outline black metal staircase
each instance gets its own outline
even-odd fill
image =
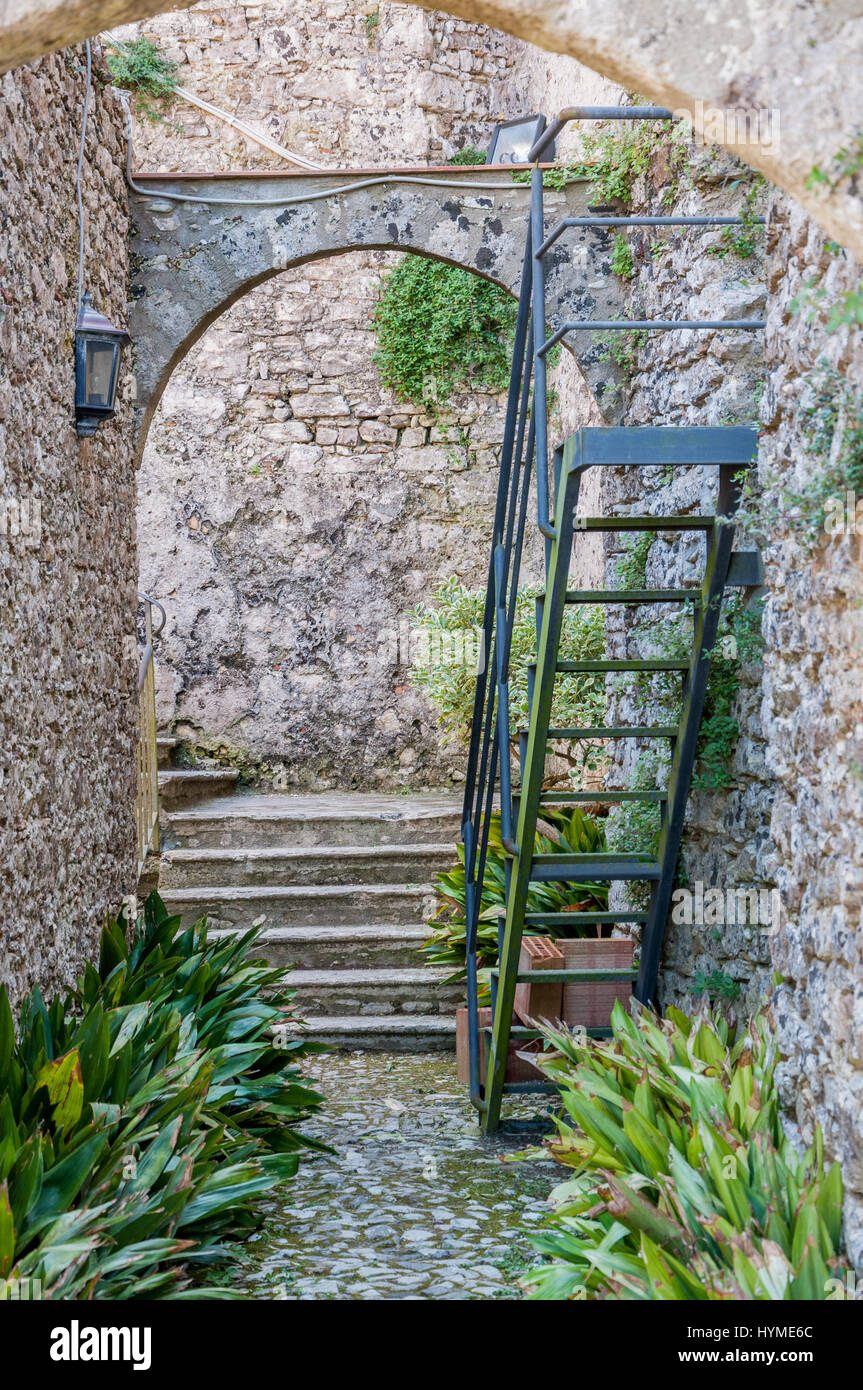
[[[486,1131],[499,1125],[502,1097],[509,1091],[542,1090],[546,1082],[505,1082],[509,1038],[536,1035],[511,1023],[516,985],[521,982],[633,979],[635,997],[644,1004],[654,1001],[664,937],[723,592],[736,576],[731,572],[736,473],[752,464],[756,448],[755,430],[744,427],[616,427],[580,429],[549,455],[545,356],[550,345],[568,332],[592,327],[631,330],[632,320],[611,324],[567,323],[548,338],[544,302],[543,257],[573,219],[545,232],[541,170],[532,171],[532,198],[521,287],[484,615],[484,661],[478,675],[463,812],[467,898],[467,955],[471,1096]],[[572,924],[572,914],[527,913],[528,890],[535,881],[567,882],[588,879],[645,883],[650,899],[645,911],[609,911],[578,915],[580,924],[634,923],[642,928],[637,978],[620,971],[561,970],[519,975],[519,952],[524,931]],[[705,533],[707,558],[701,586],[661,589],[570,590],[568,584],[574,538],[581,532],[611,531],[692,532]],[[560,660],[559,649],[566,605],[653,605],[691,603],[694,618],[692,649],[685,658]],[[576,516],[581,479],[590,467],[718,467],[718,508],[715,516]],[[551,722],[555,684],[562,674],[657,672],[681,679],[681,714],[676,724],[556,728]],[[665,740],[670,747],[670,774],[664,790],[544,792],[549,742],[622,739]],[[543,808],[585,802],[623,803],[647,801],[660,806],[661,829],[655,853],[535,854],[536,825]],[[509,669],[516,605],[532,489],[536,497],[536,525],[545,545],[545,589],[537,603],[537,653],[528,670],[529,720],[519,735],[520,789],[513,792],[510,741]],[[487,1031],[487,1073],[480,1077],[480,1030],[478,1017],[477,932],[492,812],[500,805],[502,843],[507,852],[506,909],[499,932],[499,963],[492,975],[493,1024]],[[535,161],[564,118],[671,116],[654,108],[577,108],[558,119],[530,153]],[[644,322],[646,329],[762,328],[761,320]],[[653,219],[678,225],[728,223],[728,218]],[[615,225],[646,220],[614,218]],[[741,582],[750,582],[740,562]]]

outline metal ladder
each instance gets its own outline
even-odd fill
[[[633,980],[635,997],[645,1005],[654,1001],[662,948],[722,598],[726,586],[759,584],[758,557],[746,552],[732,557],[737,473],[753,464],[757,432],[747,427],[609,427],[580,429],[549,456],[546,365],[547,351],[569,332],[587,330],[764,328],[761,320],[567,322],[547,337],[543,257],[569,226],[678,225],[728,225],[740,219],[615,217],[565,219],[545,233],[540,155],[569,119],[671,119],[671,112],[652,107],[616,108],[567,108],[539,137],[530,153],[532,190],[497,495],[462,818],[465,853],[467,978],[471,1098],[486,1132],[497,1129],[506,1093],[553,1089],[548,1082],[505,1082],[509,1039],[535,1037],[537,1031],[512,1026],[513,1003],[518,982]],[[613,911],[578,914],[582,925],[634,922],[642,927],[638,977],[624,971],[554,970],[518,974],[519,954],[524,931],[563,924],[559,915],[525,912],[531,882],[589,880],[648,883],[649,904],[645,912]],[[701,587],[681,589],[573,591],[567,588],[574,535],[598,531],[696,531],[705,533],[708,558]],[[692,602],[695,629],[688,659],[560,661],[558,651],[567,604],[665,604]],[[676,725],[555,729],[550,722],[556,678],[564,672],[676,671],[681,677],[682,712]],[[589,467],[707,466],[719,468],[718,515],[575,517],[581,479]],[[670,742],[671,771],[665,790],[542,793],[549,740],[634,738]],[[661,829],[656,854],[535,854],[536,823],[543,806],[589,802],[611,802],[655,800],[661,808]],[[536,495],[536,525],[545,549],[545,588],[537,604],[537,655],[528,672],[529,721],[520,735],[520,792],[513,793],[510,742],[509,663],[532,486]],[[491,819],[498,801],[506,860],[506,912],[500,917],[498,966],[491,974],[493,1022],[481,1030],[478,1015],[477,935]],[[487,1035],[487,1071],[480,1076],[480,1031]]]

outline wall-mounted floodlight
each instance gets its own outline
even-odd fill
[[[528,157],[532,147],[546,127],[545,117],[540,113],[516,118],[496,125],[493,133],[486,160],[486,164],[525,164],[530,162]],[[554,141],[544,151],[547,161],[553,160],[555,150]]]

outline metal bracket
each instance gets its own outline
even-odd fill
[[[765,572],[763,560],[759,550],[732,551],[726,583],[727,587],[762,587],[765,583]]]

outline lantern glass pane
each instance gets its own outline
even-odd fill
[[[114,367],[117,350],[117,343],[110,339],[94,339],[87,340],[86,351],[86,368],[85,391],[87,405],[110,408],[112,403]]]

